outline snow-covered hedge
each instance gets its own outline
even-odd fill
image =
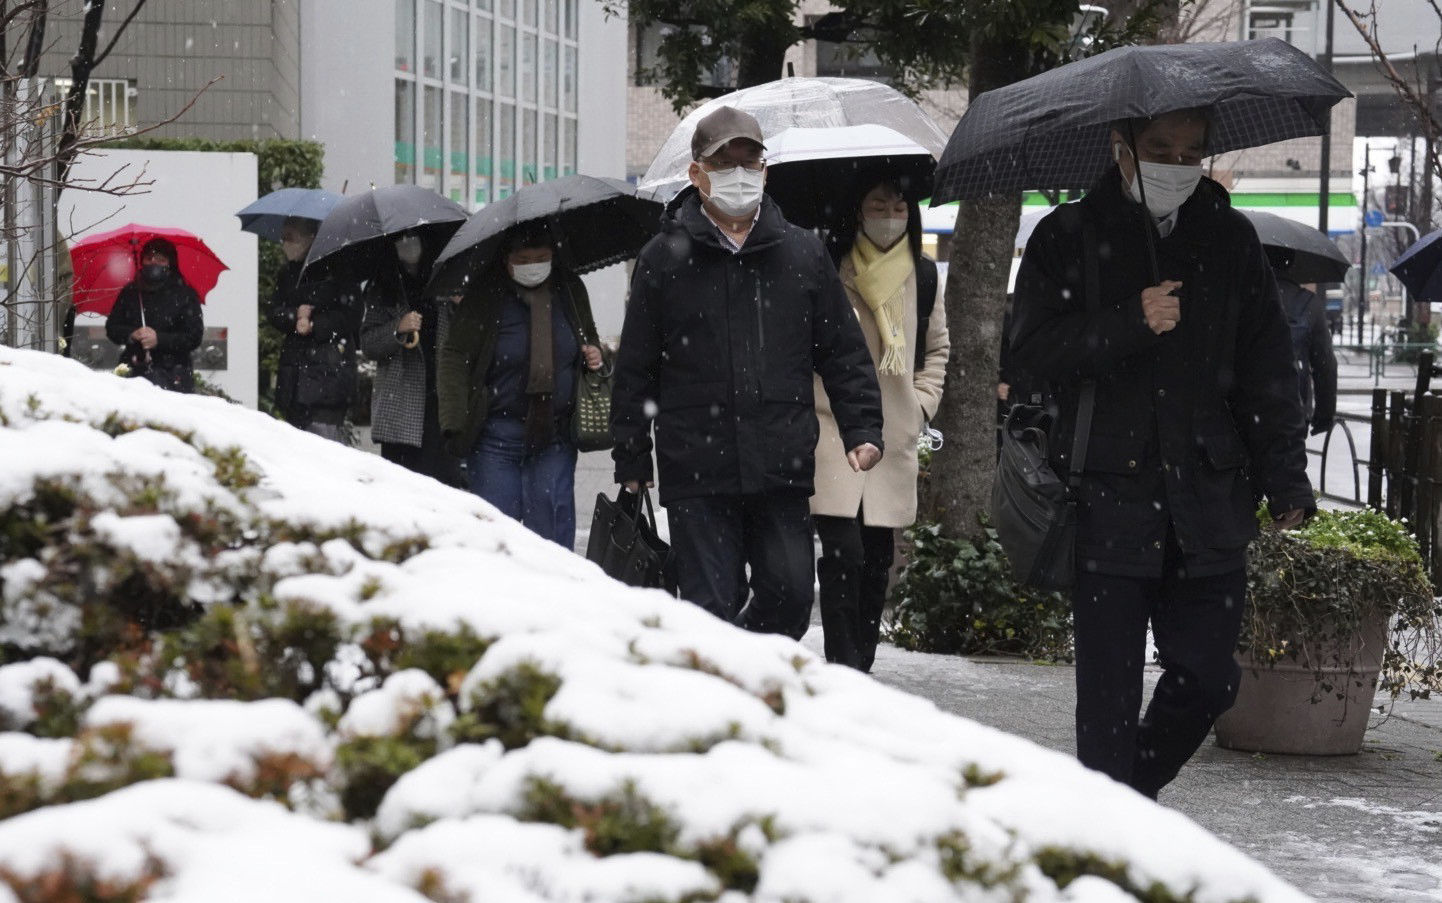
[[[607,581],[594,566],[533,536],[473,497],[215,399],[180,397],[46,355],[0,350],[0,656],[0,900],[413,901],[1035,901],[1296,901],[1304,897],[1192,823],[1054,754],[822,661],[788,639],[745,634],[686,604]]]

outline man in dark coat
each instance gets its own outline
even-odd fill
[[[1288,322],[1304,418],[1310,423],[1313,436],[1329,432],[1335,419],[1337,395],[1337,364],[1333,348],[1331,328],[1327,320],[1322,299],[1287,276],[1286,269],[1290,262],[1269,250],[1268,257],[1274,267],[1281,303]]]
[[[757,121],[742,111],[724,107],[699,122],[692,143],[691,186],[671,203],[662,232],[643,249],[636,263],[616,367],[613,394],[615,479],[636,492],[653,480],[651,430],[653,421],[662,502],[667,508],[681,596],[748,629],[800,637],[807,628],[813,594],[813,555],[809,506],[819,428],[813,401],[813,372],[822,376],[853,469],[868,470],[882,457],[882,411],[876,375],[861,330],[831,260],[817,237],[786,222],[777,206],[764,195],[764,146]],[[745,566],[750,565],[752,600],[746,605]]]
[[[124,346],[120,359],[132,372],[165,389],[185,393],[194,392],[194,375],[191,354],[202,343],[204,330],[199,298],[180,272],[175,244],[163,238],[153,238],[142,247],[139,274],[122,289],[106,321],[106,336],[116,344]]]
[[[346,441],[343,431],[345,416],[357,386],[356,353],[363,310],[356,289],[328,278],[311,278],[301,283],[302,264],[316,233],[319,221],[292,217],[283,224],[281,243],[287,262],[278,275],[268,312],[269,323],[284,335],[277,374],[275,397],[277,407],[290,424],[336,441]]]
[[[1154,798],[1195,752],[1217,717],[1234,703],[1240,673],[1233,657],[1243,611],[1246,547],[1257,531],[1256,498],[1265,494],[1278,527],[1295,527],[1316,507],[1306,470],[1303,424],[1288,332],[1269,267],[1250,221],[1232,209],[1225,189],[1200,175],[1208,125],[1204,114],[1183,110],[1112,131],[1117,162],[1082,201],[1064,206],[1041,222],[1029,243],[1018,276],[1012,351],[1019,366],[1052,384],[1059,419],[1049,447],[1054,469],[1067,474],[1082,385],[1095,380],[1095,408],[1078,497],[1077,576],[1073,590],[1077,687],[1077,744],[1080,761]],[[1164,670],[1144,717],[1138,720],[1148,623]],[[1086,301],[1088,231],[1095,235],[1099,309],[1090,313]],[[1160,281],[1150,271],[1145,230],[1153,230]],[[1138,157],[1145,200],[1136,183]]]

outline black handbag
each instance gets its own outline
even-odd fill
[[[1042,590],[1065,590],[1074,583],[1076,574],[1075,549],[1077,523],[1077,496],[1083,473],[1095,405],[1096,381],[1085,382],[1080,391],[1068,473],[1063,481],[1049,464],[1050,430],[1055,423],[1043,407],[1017,404],[1008,413],[1002,432],[1001,449],[993,485],[991,508],[992,524],[1018,581]],[[1087,311],[1099,310],[1099,277],[1095,235],[1090,221],[1082,220]]]
[[[587,559],[598,564],[606,574],[628,585],[645,588],[661,588],[675,596],[676,586],[672,553],[669,544],[659,537],[649,491],[631,493],[622,486],[613,501],[602,493],[597,496],[586,553]]]

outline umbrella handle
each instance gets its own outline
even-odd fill
[[[420,344],[420,333],[417,331],[410,331],[401,343],[403,348],[408,349],[414,349]]]

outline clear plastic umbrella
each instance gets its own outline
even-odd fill
[[[871,124],[885,126],[938,157],[946,145],[946,135],[917,104],[887,85],[864,80],[839,78],[787,78],[740,90],[709,101],[688,114],[667,139],[638,185],[637,194],[666,201],[687,184],[687,170],[692,161],[690,143],[697,122],[722,105],[733,106],[755,116],[766,139],[792,128],[831,128]]]

